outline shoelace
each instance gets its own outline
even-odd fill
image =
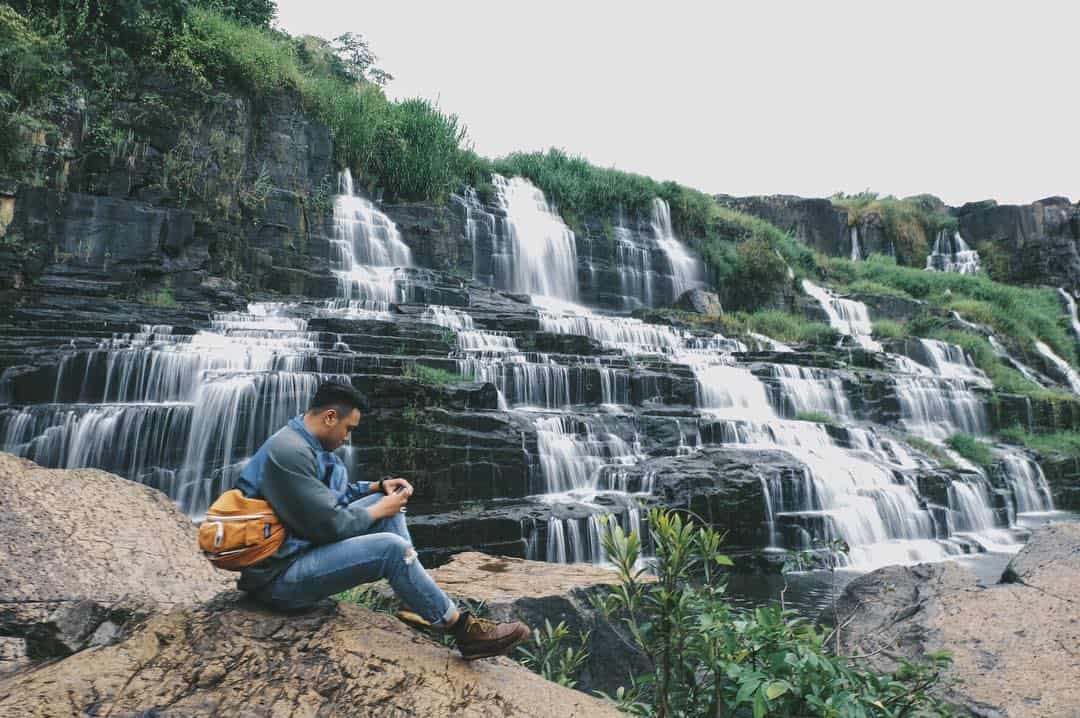
[[[470,617],[469,623],[465,626],[465,631],[467,634],[474,633],[480,633],[493,631],[496,628],[497,624],[490,620],[474,617]]]

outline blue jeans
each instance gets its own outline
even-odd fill
[[[413,547],[403,513],[373,522],[370,533],[315,547],[305,553],[270,583],[259,591],[255,598],[279,610],[295,610],[307,607],[324,598],[364,583],[386,578],[398,597],[423,618],[436,625],[443,625],[457,610],[455,605],[434,582],[420,563]],[[377,493],[355,500],[350,506],[371,506],[383,496]]]

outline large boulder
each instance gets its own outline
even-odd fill
[[[280,615],[252,605],[233,592],[202,605],[153,616],[119,644],[88,649],[59,661],[0,680],[0,715],[39,716],[63,715],[230,716],[542,716],[554,718],[616,716],[618,711],[602,701],[549,682],[505,657],[467,663],[450,650],[416,633],[392,617],[344,602],[325,601],[302,615]]]
[[[577,688],[589,692],[597,690],[613,695],[620,686],[629,686],[631,676],[645,675],[650,669],[647,656],[635,646],[630,636],[615,622],[606,621],[593,604],[593,600],[609,592],[617,582],[615,571],[586,564],[556,564],[468,552],[458,554],[431,574],[441,587],[454,597],[475,604],[482,602],[486,615],[495,620],[522,620],[537,630],[548,620],[553,627],[564,621],[571,632],[576,647],[579,635],[588,632],[588,660],[577,682]]]
[[[232,575],[212,567],[198,552],[196,530],[189,519],[160,492],[96,469],[56,470],[42,468],[29,461],[0,453],[0,637],[7,638],[8,650],[1,652],[0,672],[22,661],[20,642],[25,642],[25,653],[36,659],[66,655],[92,644],[107,643],[118,638],[126,624],[155,610],[204,601],[233,585]]]
[[[693,288],[680,295],[673,306],[678,309],[707,316],[719,316],[723,311],[718,294],[699,288]]]
[[[1060,524],[1036,529],[1026,547],[1011,561],[1003,579],[1012,582],[981,586],[974,573],[954,563],[882,568],[849,583],[838,603],[837,613],[842,626],[840,645],[842,654],[858,656],[878,672],[894,670],[901,659],[915,659],[937,650],[949,650],[954,660],[940,689],[945,698],[972,715],[985,717],[1074,716],[1080,703],[1080,668],[1075,647],[1080,646],[1080,525]]]

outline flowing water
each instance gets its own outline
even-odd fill
[[[1019,455],[1003,454],[999,473],[989,476],[976,469],[957,474],[935,492],[921,487],[917,475],[933,465],[888,432],[866,422],[855,397],[859,379],[849,372],[746,359],[747,346],[718,334],[693,333],[582,305],[576,237],[539,190],[524,179],[496,177],[494,213],[469,190],[453,200],[464,212],[465,232],[475,249],[474,277],[497,288],[530,295],[543,332],[589,337],[606,350],[589,357],[521,350],[516,334],[479,328],[468,307],[427,306],[418,320],[455,331],[458,370],[495,385],[502,408],[536,430],[534,499],[551,510],[527,535],[530,556],[555,561],[602,561],[600,538],[604,521],[647,532],[639,501],[655,494],[654,476],[631,471],[650,457],[642,446],[645,421],[660,421],[651,411],[664,408],[652,366],[691,382],[693,406],[661,419],[676,429],[670,452],[690,459],[704,447],[777,452],[794,459],[802,469],[781,480],[761,479],[769,549],[803,550],[837,539],[851,547],[836,558],[854,568],[943,559],[974,550],[1014,550],[1016,516],[1053,510],[1039,466]],[[113,337],[92,350],[70,352],[59,367],[53,403],[0,409],[0,433],[4,448],[54,466],[102,466],[166,491],[190,515],[197,518],[266,436],[305,407],[320,380],[348,376],[362,357],[326,334],[309,331],[306,315],[388,319],[402,297],[412,257],[392,221],[371,202],[354,194],[347,172],[335,201],[332,260],[339,296],[324,303],[250,305],[244,312],[221,313],[195,335],[175,335],[170,327],[146,326],[138,333]],[[893,428],[939,441],[956,433],[985,434],[989,425],[979,393],[988,382],[958,347],[922,339],[894,361],[905,369],[882,379],[896,406]],[[665,303],[703,282],[702,264],[675,237],[667,205],[658,201],[651,207],[647,251],[615,227],[619,305]],[[866,306],[805,281],[805,292],[819,301],[831,325],[868,351],[880,352]],[[843,428],[793,419],[808,412],[825,413],[844,423]],[[755,338],[780,354],[792,348]]]
[[[58,367],[53,403],[0,410],[0,436],[3,449],[53,467],[97,466],[162,490],[191,517],[199,518],[215,497],[234,482],[242,464],[270,434],[307,407],[319,383],[329,379],[347,380],[353,357],[343,355],[340,343],[322,345],[319,333],[309,332],[294,303],[252,303],[245,311],[214,314],[208,327],[192,335],[175,335],[169,326],[145,326],[139,333],[113,336],[94,349],[66,354]],[[346,170],[339,179],[342,192],[334,200],[334,236],[329,257],[337,281],[338,297],[316,305],[316,313],[359,318],[383,318],[400,295],[399,266],[411,265],[411,256],[392,221],[369,201],[353,194],[352,179]]]
[[[932,271],[952,272],[963,274],[976,274],[981,266],[978,252],[970,248],[960,235],[959,231],[942,229],[938,233],[931,253],[927,258],[926,269]]]

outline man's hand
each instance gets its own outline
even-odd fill
[[[392,492],[383,497],[373,505],[367,508],[367,509],[373,520],[378,520],[391,517],[401,512],[408,500],[409,491],[403,491],[399,493]],[[390,480],[384,483],[389,486]]]
[[[397,477],[384,480],[385,493],[389,495],[394,494],[399,487],[405,487],[404,495],[408,498],[413,494],[413,488],[409,482],[402,478]]]

